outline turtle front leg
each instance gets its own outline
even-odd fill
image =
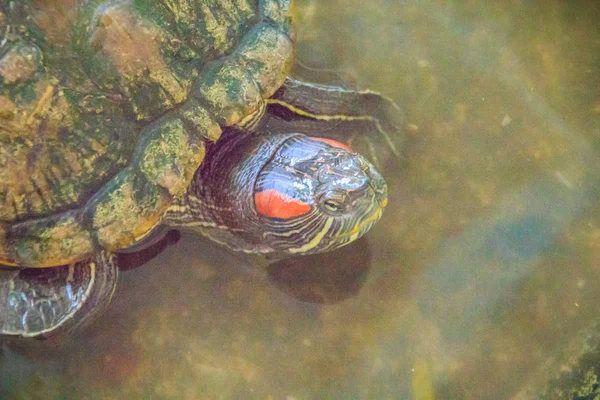
[[[86,325],[109,304],[116,287],[118,276],[118,269],[115,255],[105,252],[100,252],[90,259],[65,266],[50,268],[25,268],[18,270],[4,270],[0,276],[0,340],[14,340],[26,338],[45,339],[60,334],[69,333]]]
[[[370,90],[350,90],[339,87],[310,83],[288,77],[283,85],[267,102],[268,106],[266,114],[260,125],[261,130],[280,133],[298,132],[311,136],[327,137],[343,142],[361,154],[368,154],[376,164],[382,164],[386,158],[400,158],[400,148],[403,142],[402,121],[402,113],[398,106],[388,97]]]

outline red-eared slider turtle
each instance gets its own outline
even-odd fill
[[[294,37],[289,0],[170,0],[109,0],[9,1],[0,2],[0,266],[0,336],[46,337],[75,324],[107,303],[114,290],[117,273],[114,253],[138,244],[159,226],[186,227],[237,250],[256,253],[305,254],[334,249],[361,236],[379,219],[388,197],[384,180],[364,158],[330,137],[339,137],[346,142],[367,123],[383,137],[397,133],[397,126],[382,117],[398,110],[380,95],[304,83],[287,77],[292,66]],[[297,132],[328,138],[310,138]]]

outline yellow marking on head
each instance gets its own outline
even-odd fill
[[[378,208],[377,212],[373,213],[370,217],[357,223],[354,227],[350,232],[350,242],[351,242],[357,239],[360,232],[365,226],[371,223],[373,223],[380,219],[382,215],[382,208]]]
[[[308,243],[298,248],[293,248],[289,249],[289,253],[303,253],[308,251],[316,247],[320,243],[323,238],[329,231],[333,223],[333,218],[328,218],[326,223],[322,230]]]

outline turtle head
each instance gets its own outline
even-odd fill
[[[241,135],[236,131],[232,130],[207,150],[206,158],[198,171],[185,197],[171,207],[163,222],[174,227],[192,229],[234,250],[250,253],[264,253],[276,258],[292,255],[311,254],[333,250],[357,239],[366,233],[380,218],[387,201],[387,187],[383,178],[365,158],[339,142],[295,134]]]
[[[381,216],[387,201],[387,187],[383,178],[366,159],[346,146],[330,139],[312,138],[295,134],[283,142],[258,174],[254,187],[254,202],[256,213],[262,221],[260,239],[273,253],[296,254],[309,254],[329,251],[352,242],[367,232]]]

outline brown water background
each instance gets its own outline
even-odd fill
[[[600,3],[594,1],[518,0],[497,1],[371,0],[297,1],[300,43],[297,55],[306,66],[335,70],[345,81],[384,93],[396,100],[404,111],[406,139],[401,163],[390,163],[385,171],[392,192],[386,214],[367,239],[298,272],[291,268],[270,274],[250,260],[187,235],[143,267],[125,272],[115,302],[106,314],[80,336],[51,353],[35,357],[8,352],[0,355],[0,399],[100,399],[133,398],[186,399],[250,398],[271,399],[451,399],[558,398],[574,397],[570,387],[585,378],[593,385],[600,359],[592,357],[599,324],[600,286]],[[322,272],[337,262],[347,268],[331,276]]]

